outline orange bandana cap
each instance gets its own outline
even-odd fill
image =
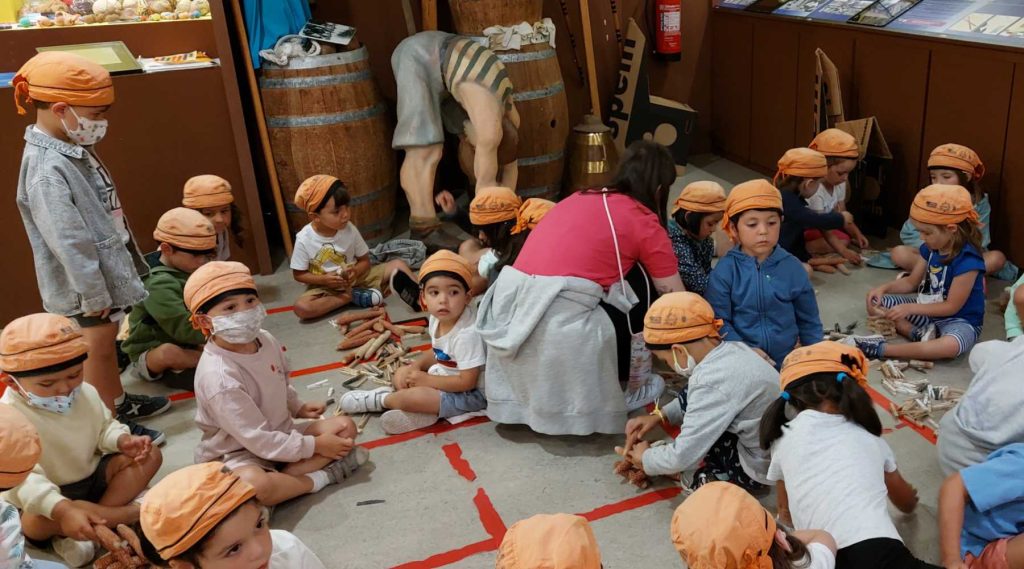
[[[771,183],[763,179],[757,179],[735,185],[727,197],[725,204],[725,212],[722,222],[722,228],[729,232],[729,223],[731,218],[751,209],[773,209],[782,210],[782,200],[780,191]]]
[[[512,189],[505,187],[486,187],[477,191],[476,195],[470,203],[469,213],[470,221],[475,225],[479,226],[499,223],[514,219],[518,220],[523,203],[521,199]]]
[[[731,483],[719,481],[704,484],[675,509],[671,524],[671,538],[682,559],[690,569],[772,569],[773,565],[769,553],[774,540],[777,527],[774,518],[746,491]]]
[[[810,143],[809,148],[819,152],[827,157],[837,157],[853,159],[858,159],[860,155],[859,145],[854,137],[848,133],[839,129],[833,128],[829,128],[819,133]]]
[[[822,153],[808,148],[794,148],[787,151],[778,161],[778,170],[773,181],[776,182],[784,176],[794,176],[804,178],[821,178],[827,175],[828,171],[827,159]]]
[[[543,218],[556,204],[552,201],[539,198],[530,198],[525,200],[519,209],[519,213],[516,224],[510,231],[511,235],[516,235],[527,229],[532,231]]]
[[[726,202],[726,196],[724,188],[718,183],[711,181],[699,181],[687,185],[673,204],[672,215],[681,210],[693,212],[715,213],[724,211]]]
[[[177,247],[194,251],[212,250],[216,247],[216,232],[212,223],[203,215],[196,210],[183,207],[171,209],[161,216],[154,231],[153,236],[158,243],[165,243]]]
[[[17,73],[12,81],[15,103],[19,115],[23,115],[27,112],[22,103],[28,103],[32,100],[51,103],[63,102],[74,106],[97,107],[111,105],[114,101],[114,89],[109,72],[102,66],[81,56],[65,52],[49,51],[38,54],[27,61]]]
[[[200,209],[225,206],[234,202],[232,188],[228,181],[216,175],[201,175],[190,178],[184,185],[182,206],[194,209]]]
[[[981,225],[980,219],[973,205],[970,192],[961,186],[936,184],[928,186],[917,193],[910,209],[910,218],[921,223],[943,226],[950,224],[958,224],[965,220],[969,220],[976,225]]]
[[[540,514],[515,523],[506,533],[498,552],[495,569],[601,569],[601,558],[599,548],[590,525],[583,517],[567,514]]]
[[[10,405],[0,404],[0,489],[13,489],[23,482],[36,465],[41,454],[41,446],[39,434],[33,424],[20,412]]]
[[[964,172],[970,175],[974,181],[980,180],[985,172],[985,167],[977,153],[973,150],[965,146],[948,142],[937,147],[930,154],[927,165],[930,168],[948,168]]]
[[[425,284],[432,273],[443,272],[453,273],[463,279],[464,282],[468,287],[472,281],[472,269],[468,261],[464,258],[457,254],[447,250],[440,250],[426,259],[421,266],[419,273],[419,281],[421,285]]]
[[[867,384],[868,363],[865,357],[859,348],[832,341],[823,341],[816,344],[795,349],[785,359],[780,374],[780,384],[783,391],[792,383],[811,374],[823,372],[830,372],[843,373],[857,381],[862,386]],[[853,364],[843,363],[844,355]]]
[[[203,330],[197,323],[195,317],[199,310],[204,304],[218,295],[232,290],[249,289],[256,290],[256,286],[250,271],[247,266],[241,263],[232,261],[213,261],[202,266],[190,275],[184,287],[183,298],[186,306],[192,314],[192,322],[194,329]]]
[[[310,177],[301,183],[294,197],[294,203],[306,212],[311,214],[316,213],[317,208],[324,199],[334,184],[341,182],[337,177],[322,174]]]
[[[169,560],[184,554],[242,505],[255,497],[255,489],[232,472],[222,462],[209,462],[185,467],[169,474],[145,494],[140,511],[140,525],[145,535],[162,559]]]
[[[662,296],[652,304],[645,315],[643,336],[646,343],[656,345],[668,345],[684,343],[707,337],[719,338],[718,331],[724,323],[721,319],[716,319],[712,307],[704,298],[697,294],[689,292],[673,292]]]
[[[88,353],[88,345],[78,324],[63,316],[45,313],[38,313],[18,318],[8,324],[0,334],[0,371],[14,375],[20,372],[32,371],[64,363]]]

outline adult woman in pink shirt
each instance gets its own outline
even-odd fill
[[[675,177],[674,161],[666,148],[652,142],[640,141],[630,146],[611,185],[575,193],[555,206],[532,232],[513,266],[504,269],[481,303],[477,327],[488,346],[487,379],[488,415],[497,422],[529,424],[536,431],[552,434],[612,433],[624,425],[627,408],[637,408],[657,397],[663,384],[642,383],[630,387],[624,400],[619,382],[628,378],[631,331],[641,332],[644,314],[657,293],[683,290],[673,250],[664,224],[667,193]]]

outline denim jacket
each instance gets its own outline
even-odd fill
[[[25,133],[26,144],[20,171],[16,200],[33,252],[37,281],[45,310],[54,314],[71,315],[132,306],[147,297],[138,270],[147,270],[134,240],[126,247],[101,192],[106,187],[98,172],[91,166],[85,148],[61,141],[36,130],[30,124]]]

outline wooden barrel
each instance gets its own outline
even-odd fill
[[[493,25],[502,25],[509,26],[518,24],[524,21],[531,24],[541,20],[543,9],[543,0],[449,0],[455,28],[461,34],[479,36],[483,35],[483,30]]]
[[[316,174],[334,175],[345,183],[351,195],[352,221],[369,244],[390,238],[397,184],[395,153],[391,147],[393,128],[388,117],[387,108],[372,77],[366,46],[354,50],[291,60],[286,67],[264,62],[260,86],[275,165],[288,210],[289,225],[294,233],[308,223],[307,214],[293,203],[294,194],[303,179]]]

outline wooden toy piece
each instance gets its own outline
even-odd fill
[[[346,312],[335,318],[334,323],[339,326],[353,323],[359,321],[376,318],[385,315],[386,311],[384,307],[380,306],[365,310]]]
[[[345,338],[337,345],[337,350],[343,350],[354,349],[362,346],[373,339],[376,335],[371,331],[367,330],[357,335]]]
[[[641,489],[647,489],[650,485],[650,479],[644,472],[642,468],[637,467],[627,460],[619,460],[614,465],[614,472],[628,481],[628,482]]]
[[[871,331],[879,334],[888,339],[893,338],[897,335],[895,323],[884,316],[879,316],[877,315],[868,317],[867,326]]]

